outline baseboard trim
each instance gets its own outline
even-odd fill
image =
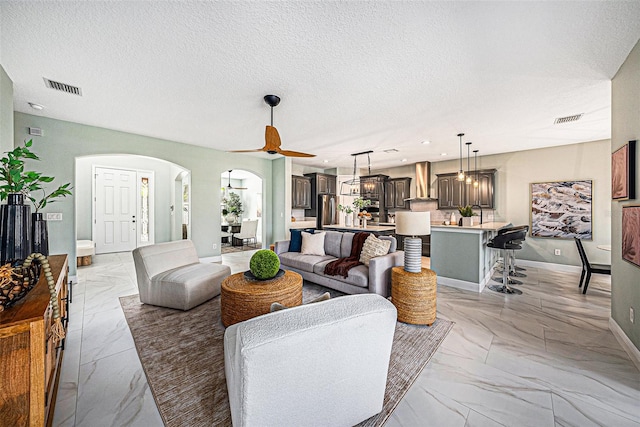
[[[451,287],[473,292],[480,293],[484,287],[484,282],[482,285],[475,283],[467,281],[437,276],[437,284]]]
[[[578,273],[582,271],[582,267],[580,266],[569,265],[544,262],[528,260],[520,259],[516,259],[516,265],[521,266],[528,266],[536,268],[542,268],[554,271],[563,272]]]
[[[631,341],[614,319],[611,316],[609,319],[609,328],[617,340],[629,356],[631,360],[640,372],[640,351]]]
[[[210,263],[221,262],[222,260],[221,254],[217,256],[215,256],[199,258],[200,262],[205,263]]]

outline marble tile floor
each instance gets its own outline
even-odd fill
[[[444,287],[438,287],[438,316],[456,322],[453,329],[387,422],[387,427],[441,426],[640,426],[640,374],[608,329],[610,306],[610,276],[594,275],[587,295],[582,295],[577,289],[578,275],[528,267],[522,296],[507,296],[487,290],[480,294]],[[93,265],[78,269],[78,283],[73,284],[73,303],[53,426],[163,426],[149,388],[117,297],[136,293],[135,272],[130,252],[95,256]],[[252,251],[224,254],[223,263],[230,266],[233,273],[246,270]],[[428,258],[422,264],[428,267]]]

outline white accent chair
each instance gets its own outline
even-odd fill
[[[242,222],[240,232],[233,235],[233,240],[242,240],[242,244],[244,247],[244,241],[247,240],[247,245],[252,239],[255,247],[257,240],[257,235],[256,237],[257,232],[258,220],[248,220]]]
[[[352,426],[382,411],[390,357],[397,317],[396,307],[382,296],[375,294],[357,294],[291,308],[264,315],[232,325],[226,329],[224,339],[225,370],[233,427],[258,426]]]
[[[183,310],[188,310],[207,301],[220,294],[222,281],[232,272],[228,266],[211,263],[200,263],[197,253],[193,244],[190,240],[180,240],[141,247],[134,250],[133,254],[140,300],[142,303]]]

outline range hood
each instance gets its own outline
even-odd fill
[[[416,197],[405,199],[407,201],[434,201],[438,199],[431,198],[430,189],[431,162],[420,162],[415,164],[416,170],[416,176],[415,180],[416,184]]]

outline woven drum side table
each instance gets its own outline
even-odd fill
[[[403,267],[392,267],[392,286],[391,288],[392,302],[397,309],[398,314],[397,319],[402,322],[419,325],[432,325],[436,319],[436,293],[437,285],[436,281],[437,277],[434,271],[426,268],[422,268],[420,273],[406,272]]]
[[[225,327],[270,312],[270,307],[273,302],[278,302],[288,307],[302,305],[302,288],[303,280],[300,274],[286,270],[284,275],[278,278],[262,281],[245,278],[243,272],[234,274],[224,279],[221,286],[221,318]]]

